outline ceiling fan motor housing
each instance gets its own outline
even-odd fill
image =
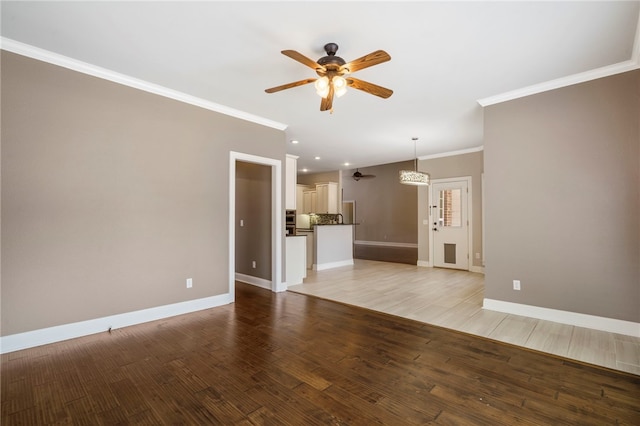
[[[318,64],[326,67],[330,65],[329,69],[337,69],[347,63],[342,57],[335,56],[339,46],[335,43],[327,43],[324,47],[324,49],[328,55],[321,58],[317,61]]]

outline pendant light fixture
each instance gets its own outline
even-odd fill
[[[417,170],[417,137],[413,137],[412,139],[414,142],[414,170],[400,170],[399,175],[399,179],[401,184],[412,185],[429,185],[429,174]]]

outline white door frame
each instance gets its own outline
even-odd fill
[[[272,258],[271,263],[271,290],[275,292],[286,291],[286,283],[282,283],[282,240],[283,236],[282,227],[283,216],[282,205],[282,164],[281,160],[257,156],[238,152],[230,151],[229,178],[229,245],[228,286],[231,299],[235,302],[235,221],[236,199],[235,193],[236,183],[236,162],[240,161],[271,166],[271,206],[272,210],[271,243]]]
[[[466,181],[468,190],[467,197],[467,214],[468,224],[467,228],[468,236],[467,240],[468,248],[468,270],[473,270],[473,252],[472,237],[473,233],[472,206],[472,176],[459,177],[438,179],[432,179],[429,188],[429,202],[428,206],[429,222],[429,229],[428,233],[429,243],[429,265],[434,266],[434,248],[433,213],[432,207],[434,198],[433,189],[433,184],[454,182],[461,181]]]

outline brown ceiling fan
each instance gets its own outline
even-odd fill
[[[393,94],[392,90],[346,75],[391,60],[389,54],[382,50],[378,50],[348,63],[336,54],[339,46],[335,43],[328,43],[323,47],[327,55],[315,61],[294,50],[283,50],[281,53],[315,70],[320,78],[309,78],[267,89],[264,92],[272,93],[311,83],[315,83],[316,92],[322,97],[320,111],[332,110],[334,96],[341,97],[346,91],[348,86],[386,99]]]
[[[370,174],[364,174],[358,171],[360,170],[358,169],[355,170],[357,171],[352,174],[352,178],[356,181],[363,179],[375,178],[377,176]]]

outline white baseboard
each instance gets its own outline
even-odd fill
[[[235,272],[235,280],[245,283],[260,287],[265,289],[272,290],[272,281],[257,277],[239,273]]]
[[[161,306],[89,320],[41,329],[0,337],[0,353],[7,353],[42,345],[48,344],[106,331],[157,320],[233,303],[234,295],[226,293],[221,295]]]
[[[319,271],[338,267],[347,266],[353,265],[354,263],[353,259],[349,260],[335,262],[331,262],[320,264],[313,264],[313,270]]]
[[[626,335],[636,337],[640,337],[640,323],[633,322],[610,318],[596,316],[573,312],[552,309],[485,298],[483,302],[483,309],[544,320],[570,325]]]
[[[474,272],[484,274],[484,267],[482,266],[477,266],[471,265],[469,269],[470,272]]]
[[[275,292],[282,292],[287,291],[288,287],[288,286],[287,282],[281,282],[278,286],[277,284],[275,289],[272,290]]]
[[[480,273],[484,274],[484,267],[478,266],[473,266],[473,265],[469,267],[469,271],[472,272]],[[417,262],[417,266],[422,267],[432,267],[431,263],[428,261],[422,260],[418,260]]]

